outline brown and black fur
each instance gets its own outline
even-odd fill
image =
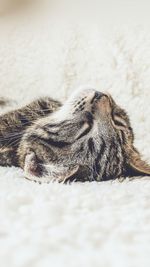
[[[5,166],[18,166],[24,169],[28,179],[34,180],[42,182],[52,179],[60,181],[74,180],[85,181],[101,181],[113,179],[120,177],[140,175],[150,175],[150,166],[141,158],[140,153],[134,148],[134,134],[127,113],[117,105],[110,95],[87,89],[72,97],[63,105],[59,102],[49,98],[40,99],[21,109],[6,114],[0,117],[0,165]]]
[[[9,112],[6,114],[0,116],[0,165],[3,166],[18,166],[18,161],[17,150],[21,139],[26,129],[38,119],[46,116],[57,110],[61,105],[60,102],[59,102],[48,97],[45,97],[31,103],[20,109]],[[0,98],[0,106],[4,106],[8,103],[7,102],[4,98]]]

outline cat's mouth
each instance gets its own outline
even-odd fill
[[[25,160],[24,169],[25,173],[25,177],[29,180],[37,182],[43,182],[47,183],[51,181],[64,182],[68,181],[72,176],[76,174],[79,168],[79,166],[64,167],[65,166],[50,164],[44,164],[37,158],[36,154],[32,151],[26,155]]]

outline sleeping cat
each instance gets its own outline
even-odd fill
[[[150,175],[150,166],[142,160],[140,155],[133,145],[134,137],[128,116],[125,111],[118,106],[110,95],[91,89],[85,89],[74,94],[63,104],[50,98],[45,98],[37,100],[21,109],[16,110],[0,116],[0,165],[5,166],[17,166],[23,168],[25,172],[25,177],[31,180],[42,182],[47,182],[53,180],[61,182],[77,180],[78,181],[103,181],[122,177],[139,175]]]

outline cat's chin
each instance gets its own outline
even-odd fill
[[[71,167],[73,168],[68,168],[60,166],[55,166],[52,164],[43,164],[40,162],[38,160],[34,152],[32,151],[26,155],[25,159],[24,170],[25,174],[25,178],[29,180],[41,183],[47,183],[55,181],[60,183],[64,183],[69,180],[72,176],[76,174],[79,168],[79,166]]]

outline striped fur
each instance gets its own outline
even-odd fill
[[[28,179],[42,182],[46,182],[51,180],[66,181],[78,180],[81,181],[102,181],[121,177],[145,174],[150,175],[150,167],[141,158],[139,153],[134,147],[134,137],[128,116],[125,111],[118,106],[114,101],[111,96],[98,92],[93,89],[87,89],[72,96],[61,106],[60,103],[49,98],[38,100],[23,108],[1,116],[0,127],[0,165],[7,166],[15,165],[19,166],[25,170],[25,175]]]

